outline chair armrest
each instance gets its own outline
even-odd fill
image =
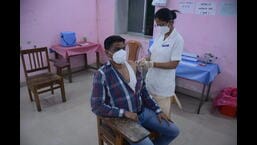
[[[123,118],[105,118],[101,117],[102,120],[111,128],[115,131],[119,133],[125,138],[131,142],[135,143],[140,141],[147,137],[147,136],[151,133],[139,124],[136,122],[129,119]]]

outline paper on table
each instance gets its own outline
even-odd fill
[[[192,57],[197,58],[198,56],[199,55],[192,53],[184,52],[183,51],[182,56]]]
[[[194,61],[194,62],[198,61],[198,58],[185,56],[182,56],[182,60],[190,61]]]

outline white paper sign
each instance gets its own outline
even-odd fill
[[[203,15],[215,15],[216,11],[216,2],[197,2],[196,5],[196,14]]]
[[[180,1],[179,4],[179,10],[183,13],[194,13],[195,3],[192,1]]]
[[[152,3],[153,6],[166,6],[167,0],[153,0]]]
[[[231,16],[236,15],[236,3],[234,2],[222,2],[221,5],[220,14],[224,16]]]

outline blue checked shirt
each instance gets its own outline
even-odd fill
[[[91,104],[92,110],[96,115],[110,117],[123,117],[125,109],[127,111],[138,113],[145,107],[150,109],[157,113],[157,114],[161,112],[161,109],[148,93],[145,86],[145,82],[143,80],[139,71],[136,72],[137,83],[136,84],[135,93],[125,81],[119,72],[115,70],[109,61],[105,65],[100,68],[94,75],[93,82],[93,88],[91,96]]]

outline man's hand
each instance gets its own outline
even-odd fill
[[[138,117],[136,113],[125,111],[124,114],[125,117],[135,121],[138,122]]]
[[[172,122],[173,124],[173,122],[167,115],[162,112],[158,114],[157,117],[160,123],[163,123],[161,122],[162,120],[162,119],[166,121],[167,121],[167,122],[169,126],[169,122]]]

